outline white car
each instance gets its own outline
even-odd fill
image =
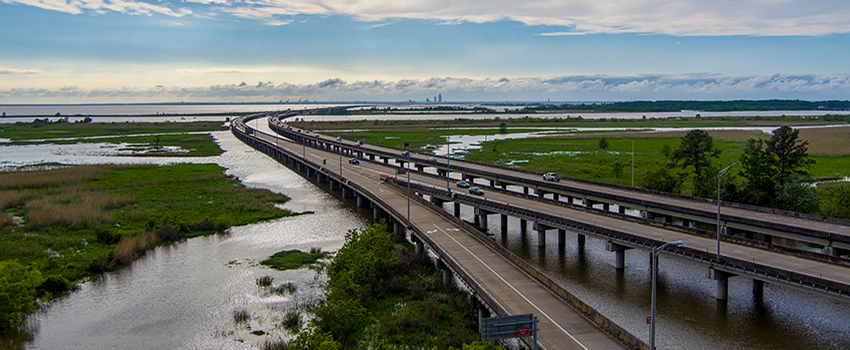
[[[561,177],[556,174],[556,173],[551,172],[543,175],[543,179],[546,181],[552,181],[559,182],[561,178]]]

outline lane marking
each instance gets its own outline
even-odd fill
[[[476,255],[470,251],[467,247],[462,244],[444,230],[435,224],[432,225],[442,232],[459,246],[461,247],[496,276],[505,284],[508,286],[535,309],[565,334],[567,335],[582,348],[586,350],[590,350],[586,347],[556,322],[535,304],[528,299],[511,284],[484,262]]]

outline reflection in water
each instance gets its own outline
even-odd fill
[[[850,349],[850,302],[822,298],[817,295],[766,284],[762,297],[752,294],[752,279],[741,277],[729,278],[729,300],[721,303],[714,298],[715,282],[707,279],[704,265],[662,254],[660,258],[657,293],[658,303],[656,337],[657,347],[668,349]],[[588,235],[584,247],[579,247],[577,234],[568,230],[564,247],[559,249],[556,230],[549,230],[543,252],[538,248],[536,232],[523,234],[517,218],[509,218],[507,236],[502,234],[500,225],[491,225],[490,230],[501,244],[545,273],[571,293],[638,337],[649,342],[649,328],[645,321],[650,312],[651,296],[650,252],[633,249],[626,252],[626,269],[618,271],[614,267],[615,254],[605,250],[605,242]],[[473,219],[472,207],[461,206],[461,217],[469,222]]]
[[[287,310],[294,310],[321,297],[324,278],[311,270],[276,271],[260,266],[258,262],[283,249],[308,249],[321,246],[324,250],[336,250],[342,243],[346,232],[367,224],[361,216],[303,178],[243,144],[226,132],[218,132],[213,134],[226,152],[221,157],[185,158],[179,161],[214,162],[227,168],[227,174],[238,176],[247,186],[267,188],[288,195],[294,199],[283,206],[294,211],[312,211],[316,213],[232,228],[229,234],[194,238],[177,244],[158,247],[125,269],[105,274],[101,278],[81,284],[78,291],[52,302],[48,307],[28,319],[28,329],[2,335],[3,349],[102,349],[130,347],[134,349],[247,349],[261,346],[264,342],[285,339],[291,336],[279,326]],[[295,295],[278,295],[256,286],[256,279],[265,275],[272,276],[274,287],[290,281],[298,287]],[[75,164],[108,163],[108,157],[90,157],[74,154]],[[235,325],[233,313],[237,310],[246,310],[250,316],[249,322]],[[174,161],[158,158],[130,158],[136,163]],[[267,334],[255,335],[251,331],[262,331]]]

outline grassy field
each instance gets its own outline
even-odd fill
[[[669,161],[663,151],[666,145],[672,151],[679,147],[681,138],[687,131],[651,132],[636,130],[645,127],[689,127],[708,126],[717,127],[734,125],[756,127],[778,126],[784,124],[816,126],[800,129],[800,139],[809,141],[809,155],[817,162],[808,169],[814,178],[834,178],[850,175],[850,126],[817,127],[828,123],[821,121],[809,121],[797,118],[793,123],[768,120],[739,119],[701,120],[691,118],[672,121],[664,119],[660,120],[583,121],[573,122],[572,126],[627,127],[637,129],[629,131],[608,130],[573,132],[564,131],[549,137],[487,141],[480,150],[470,150],[462,156],[468,160],[508,166],[539,172],[556,172],[562,176],[625,186],[631,186],[632,143],[620,137],[635,141],[635,186],[639,185],[647,173],[665,166]],[[359,122],[358,128],[340,123],[302,123],[306,127],[351,139],[364,139],[368,142],[402,149],[405,141],[409,143],[408,149],[427,153],[445,142],[445,125],[433,122],[417,121],[413,123]],[[756,130],[709,130],[716,148],[722,150],[720,158],[713,161],[719,166],[731,164],[738,161],[748,138],[769,138],[769,134]],[[453,122],[452,135],[492,135],[499,132],[496,121],[458,124]],[[538,130],[525,127],[509,128],[507,132],[541,131],[565,121],[556,123],[540,123]],[[599,140],[604,137],[609,141],[608,149],[600,149]],[[682,188],[688,194],[692,184],[687,180]],[[733,168],[733,174],[741,169]]]
[[[219,155],[223,152],[210,135],[202,132],[223,130],[221,123],[204,122],[190,123],[56,123],[34,122],[36,123],[25,123],[5,124],[0,127],[0,138],[6,138],[10,140],[9,144],[20,145],[49,143],[54,144],[103,143],[125,144],[121,151],[131,156],[157,156],[161,157],[178,156],[202,157]]]
[[[287,197],[264,190],[246,188],[236,179],[224,175],[222,168],[214,164],[182,164],[165,166],[75,166],[36,171],[0,172],[0,206],[3,210],[0,228],[0,261],[15,261],[35,268],[47,279],[52,278],[70,288],[74,281],[125,265],[159,243],[176,241],[189,237],[225,231],[229,227],[287,216],[295,214],[275,208],[275,203],[287,202]],[[48,297],[55,292],[61,292],[64,288],[55,286],[37,291],[38,295]]]
[[[219,122],[166,123],[79,123],[57,122],[34,122],[26,123],[0,124],[0,138],[10,139],[12,142],[30,140],[91,137],[96,136],[131,135],[173,133],[180,133],[223,130],[228,129]]]

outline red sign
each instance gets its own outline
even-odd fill
[[[528,336],[529,334],[529,327],[521,327],[523,328],[518,328],[517,332],[518,336]]]
[[[652,322],[652,318],[651,316],[647,316],[646,318],[646,322],[647,324],[651,324]]]

